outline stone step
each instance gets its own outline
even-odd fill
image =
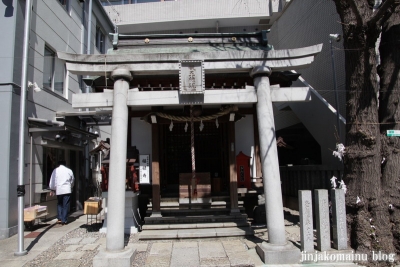
[[[193,224],[200,223],[204,224],[209,223],[227,223],[231,222],[235,224],[244,222],[247,223],[247,215],[239,213],[234,215],[206,215],[200,216],[197,214],[191,216],[187,215],[183,216],[174,216],[170,217],[166,216],[160,217],[144,217],[145,225],[156,224]]]
[[[213,201],[230,201],[230,196],[228,195],[224,196],[210,196],[209,198]],[[177,202],[179,201],[179,197],[161,197],[161,202]],[[152,202],[152,198],[150,196],[149,201]]]
[[[219,200],[221,201],[213,201],[210,203],[191,203],[193,204],[185,203],[179,203],[179,201],[165,201],[167,202],[161,201],[160,204],[160,208],[163,209],[163,208],[178,209],[182,208],[186,209],[190,206],[192,206],[192,208],[213,208],[230,207],[230,202],[228,201],[223,201]],[[243,206],[244,202],[244,201],[239,200],[238,203],[239,207]],[[147,206],[148,208],[152,208],[152,203],[150,202]]]
[[[259,183],[253,183],[253,188],[258,189],[262,189],[263,187],[263,183],[261,182],[257,182]]]
[[[186,216],[215,216],[228,215],[232,212],[230,208],[194,208],[190,209],[186,208],[182,208],[180,209],[161,209],[161,212],[162,216],[170,217],[175,216],[181,217]],[[150,218],[148,217],[152,215],[152,210],[150,207],[146,212],[146,218]],[[239,207],[240,212],[244,212],[244,207]]]
[[[234,222],[234,221],[225,222],[195,223],[174,223],[170,224],[166,223],[160,224],[145,224],[142,226],[142,230],[158,230],[179,229],[196,229],[217,228],[242,227],[246,227],[250,226],[250,223],[246,221],[242,220],[243,221],[238,221]]]
[[[210,238],[223,237],[242,236],[253,235],[254,231],[249,227],[226,227],[224,228],[211,228],[189,229],[177,229],[155,230],[146,230],[139,233],[139,240],[158,240],[173,239],[196,238]]]

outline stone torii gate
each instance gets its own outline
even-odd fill
[[[259,130],[261,166],[266,200],[266,215],[268,231],[268,242],[264,242],[257,247],[258,254],[266,264],[274,264],[297,263],[300,258],[300,251],[286,240],[281,187],[272,102],[301,101],[311,100],[311,95],[307,87],[295,88],[291,87],[285,88],[270,85],[269,75],[274,71],[293,70],[306,67],[313,62],[314,58],[322,49],[322,44],[298,49],[278,50],[254,49],[243,51],[238,50],[183,53],[157,53],[131,54],[116,50],[106,55],[81,55],[58,52],[58,57],[65,61],[69,72],[78,75],[107,76],[114,80],[114,90],[102,93],[74,94],[72,98],[73,108],[97,108],[112,107],[112,151],[110,159],[110,171],[106,249],[100,252],[93,261],[94,266],[104,266],[105,262],[110,262],[117,258],[120,266],[130,266],[134,254],[132,250],[124,248],[124,216],[125,178],[125,158],[127,146],[128,107],[182,105],[197,103],[205,105],[220,104],[243,104],[256,103],[256,107]],[[201,96],[197,95],[191,98],[177,90],[165,91],[140,91],[129,88],[130,81],[139,75],[177,74],[180,70],[182,62],[201,61],[203,73],[248,73],[254,80],[254,87],[249,86],[244,89],[205,90]]]

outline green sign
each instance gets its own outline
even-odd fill
[[[400,130],[387,130],[387,136],[390,137],[396,136],[400,136]]]

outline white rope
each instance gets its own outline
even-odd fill
[[[237,106],[233,105],[215,114],[207,116],[194,117],[190,116],[191,117],[183,116],[178,116],[167,114],[168,113],[157,112],[146,115],[147,116],[151,115],[155,115],[163,118],[175,121],[192,121],[192,120],[196,122],[199,121],[205,121],[217,119],[217,118],[227,114],[231,112],[236,111],[238,110]]]

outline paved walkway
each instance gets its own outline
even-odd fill
[[[105,247],[106,241],[105,235],[98,232],[100,223],[88,225],[86,216],[77,215],[70,217],[70,224],[63,226],[57,225],[54,220],[37,225],[32,231],[25,231],[24,246],[28,253],[24,256],[13,256],[18,246],[18,235],[0,241],[0,266],[5,267],[36,266],[56,267],[92,266],[92,259],[97,254],[98,250]],[[155,241],[139,241],[136,235],[126,236],[125,244],[136,249],[135,258],[132,266],[158,267],[163,266],[181,267],[201,266],[205,267],[214,266],[265,266],[261,261],[255,250],[256,244],[263,241],[267,235],[264,227],[255,229],[256,233],[254,237],[248,238],[194,239]],[[298,241],[299,231],[298,226],[287,226],[287,237],[294,242]],[[349,263],[325,263],[311,266],[357,266]],[[304,266],[299,264],[288,266]]]

